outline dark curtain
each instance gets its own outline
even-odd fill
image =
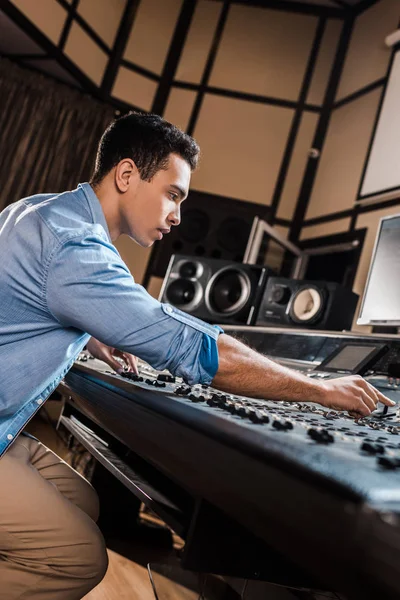
[[[0,59],[0,210],[9,204],[23,197],[37,193],[58,192],[75,188],[78,183],[89,179],[94,163],[97,144],[103,132],[114,116],[114,108],[101,103],[79,91],[57,82],[48,77],[32,71],[24,69],[5,59]]]

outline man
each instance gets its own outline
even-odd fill
[[[306,400],[360,415],[369,415],[379,401],[390,406],[390,401],[361,378],[353,377],[324,382],[312,380],[274,363],[213,327],[168,305],[160,304],[135,282],[112,243],[122,234],[129,234],[140,246],[148,247],[180,223],[180,206],[188,195],[191,172],[196,167],[199,150],[194,140],[157,116],[131,113],[114,122],[104,134],[99,146],[94,174],[90,184],[86,183],[71,192],[33,196],[10,205],[0,214],[0,307],[0,600],[74,600],[82,597],[102,579],[107,567],[105,545],[95,523],[98,511],[96,494],[88,483],[40,443],[19,433],[62,379],[86,343],[93,354],[117,369],[119,364],[114,357],[119,354],[133,370],[136,354],[158,369],[167,368],[190,383],[206,383],[227,391],[248,396],[295,401]]]

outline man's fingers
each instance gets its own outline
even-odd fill
[[[377,389],[365,380],[361,378],[360,383],[366,392],[376,400],[376,402],[380,402],[388,406],[395,406],[396,404],[395,402],[391,400],[383,394]]]
[[[349,414],[352,413],[357,413],[358,416],[367,416],[371,414],[371,411],[368,405],[361,399],[360,399],[356,407],[350,411],[349,410]]]
[[[365,390],[361,390],[362,398],[363,403],[369,408],[371,412],[377,409],[377,398],[376,394],[372,395],[372,393],[368,394]]]
[[[126,355],[128,362],[128,363],[132,370],[136,375],[139,375],[138,364],[138,359],[134,355],[128,354]]]
[[[378,397],[379,402],[380,402],[387,406],[391,407],[396,406],[396,402],[391,400],[383,394],[377,390],[376,390]]]
[[[125,352],[115,349],[113,349],[112,354],[115,356],[117,356],[123,360],[125,364],[128,369],[133,371],[136,375],[140,375],[139,374],[137,363],[137,357],[134,356],[129,353]]]
[[[119,361],[114,358],[111,352],[104,352],[102,357],[101,359],[117,372],[120,373],[124,370],[124,368]]]

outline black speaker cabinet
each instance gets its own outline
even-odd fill
[[[256,325],[261,326],[265,325],[279,327],[283,326],[327,330],[341,330],[350,329],[358,300],[358,295],[336,283],[323,281],[305,281],[274,277],[269,277],[256,319]]]
[[[253,324],[259,305],[269,270],[263,267],[210,258],[203,258],[181,255],[172,255],[160,293],[160,301],[168,303],[190,314],[210,323],[229,324]]]
[[[247,244],[255,216],[267,220],[270,213],[270,208],[259,204],[217,196],[191,190],[189,196],[183,203],[181,209],[181,224],[176,227],[172,227],[171,232],[160,241],[156,241],[153,248],[145,278],[146,280],[151,276],[164,277],[172,254],[180,254],[211,258],[218,258],[238,262],[243,260]]]

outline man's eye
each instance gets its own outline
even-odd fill
[[[175,200],[179,197],[178,196],[176,193],[172,192],[170,192],[170,196],[173,201],[177,201]]]

